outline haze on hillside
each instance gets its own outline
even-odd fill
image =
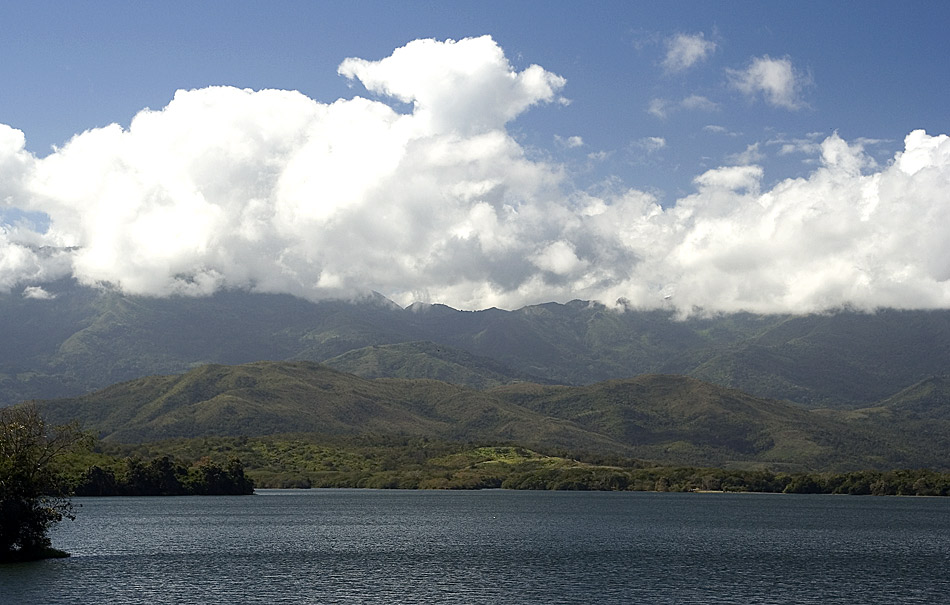
[[[350,84],[352,95],[327,103],[293,90],[208,86],[177,90],[164,107],[140,110],[126,128],[117,123],[80,132],[42,158],[27,148],[28,133],[0,123],[0,289],[39,299],[48,296],[43,284],[66,277],[146,296],[207,295],[224,288],[290,294],[312,299],[357,297],[376,291],[405,306],[416,301],[444,303],[460,309],[511,308],[542,302],[581,299],[645,308],[674,307],[684,312],[809,312],[841,308],[947,308],[950,304],[950,136],[910,126],[883,161],[867,150],[876,141],[844,138],[833,130],[786,142],[787,154],[804,153],[812,160],[804,174],[789,179],[766,174],[758,147],[710,165],[687,179],[691,190],[667,198],[648,185],[615,181],[578,189],[574,174],[584,169],[526,143],[518,120],[544,108],[571,107],[572,81],[528,57],[513,58],[491,35],[469,37],[407,40],[387,56],[339,57],[338,76]],[[791,57],[752,51],[746,64],[722,68],[720,94],[778,113],[813,112],[809,97],[818,77]],[[667,35],[654,48],[653,64],[662,78],[680,78],[710,62],[724,42],[711,30]],[[642,114],[663,120],[677,111],[712,111],[723,102],[710,93],[688,95],[674,105],[659,98]],[[585,149],[585,132],[566,132],[555,140],[562,149]],[[665,137],[638,138],[643,153],[660,152],[668,143]],[[705,131],[726,130],[710,121]]]

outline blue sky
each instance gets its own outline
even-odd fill
[[[26,155],[8,163],[45,175],[46,184],[12,189],[0,210],[9,246],[27,246],[52,237],[63,247],[95,249],[94,239],[113,237],[88,226],[48,183],[67,188],[64,174],[49,176],[62,162],[52,156],[76,135],[115,123],[126,131],[140,110],[166,108],[179,90],[202,90],[212,86],[297,91],[320,105],[362,96],[410,115],[414,104],[365,87],[363,76],[337,73],[345,58],[379,61],[417,39],[458,40],[490,35],[515,74],[537,65],[557,80],[549,97],[538,96],[499,125],[529,169],[552,175],[527,185],[505,184],[529,208],[535,199],[573,210],[573,218],[594,216],[579,206],[596,201],[616,210],[629,190],[651,197],[638,219],[651,216],[650,203],[666,211],[664,220],[692,234],[633,245],[630,233],[552,232],[553,227],[522,223],[510,237],[536,238],[533,247],[510,249],[511,258],[487,253],[495,245],[479,239],[478,252],[446,251],[447,242],[435,242],[422,257],[406,252],[405,289],[375,276],[372,261],[365,268],[365,284],[332,268],[328,252],[296,252],[321,265],[306,279],[293,268],[295,286],[266,286],[319,297],[335,289],[377,289],[401,302],[434,298],[464,307],[509,306],[576,296],[614,300],[617,293],[646,306],[688,286],[690,307],[715,308],[714,297],[728,297],[727,310],[813,309],[853,304],[863,307],[906,304],[888,292],[900,289],[898,268],[870,276],[872,293],[857,294],[852,286],[809,287],[799,296],[804,265],[783,256],[764,270],[778,285],[771,303],[741,290],[746,276],[728,260],[715,267],[737,283],[728,293],[707,287],[712,275],[688,276],[695,264],[681,258],[705,230],[683,222],[686,211],[720,221],[720,197],[702,192],[704,184],[729,182],[735,195],[755,195],[759,206],[785,192],[790,178],[818,185],[817,171],[830,162],[823,141],[839,141],[860,158],[858,180],[886,170],[905,149],[905,136],[922,128],[932,137],[946,132],[950,80],[947,2],[816,2],[602,2],[590,6],[577,2],[39,2],[0,6],[0,123],[24,133]],[[125,273],[102,269],[106,257],[125,249],[114,241],[91,259],[59,259],[63,266],[48,268],[35,258],[10,270],[0,286],[21,288],[66,271],[90,283],[106,282],[137,290]],[[189,263],[165,258],[161,266],[191,284],[204,284],[198,273],[210,270],[210,287],[263,286],[259,276],[231,276],[227,251]],[[924,305],[944,305],[943,269],[929,268],[915,287],[928,291]],[[660,245],[679,251],[676,270],[647,269],[646,251]],[[844,264],[866,268],[873,243],[840,242],[853,253]],[[477,239],[471,217],[444,223],[458,241]],[[482,269],[430,261],[440,253]],[[933,233],[930,254],[943,254],[943,233]],[[726,258],[739,254],[731,242],[716,249]],[[209,201],[212,184],[190,183]],[[106,153],[88,137],[84,153]],[[465,217],[482,202],[465,198]],[[142,292],[166,292],[166,286],[141,285]],[[606,270],[604,264],[630,262],[637,266]],[[35,179],[10,173],[7,182]],[[187,212],[164,217],[169,226]],[[206,255],[210,239],[196,246]],[[776,278],[782,270],[799,277]]]
[[[273,88],[297,90],[324,103],[366,92],[337,75],[336,68],[347,56],[378,60],[416,38],[456,39],[491,34],[517,68],[536,63],[568,80],[563,92],[571,105],[542,108],[521,116],[512,128],[520,140],[569,164],[582,187],[610,174],[633,186],[661,189],[667,198],[690,190],[693,176],[758,142],[771,180],[802,174],[807,156],[778,157],[778,139],[803,140],[815,133],[881,140],[869,150],[887,160],[911,129],[946,132],[950,79],[949,5],[944,2],[885,3],[881,2],[602,2],[591,6],[577,2],[99,2],[6,3],[0,11],[5,32],[0,41],[1,121],[25,132],[29,150],[42,155],[81,131],[115,122],[126,126],[139,109],[164,107],[177,89],[223,84],[252,89]],[[812,81],[801,90],[801,108],[790,110],[755,100],[730,87],[725,70],[745,68],[751,59],[764,55],[787,59]],[[682,71],[670,73],[661,65],[670,37],[698,33],[716,45],[707,58]],[[692,96],[708,98],[716,107],[687,109],[676,104]],[[564,150],[555,137],[581,136],[584,147]],[[612,154],[602,165],[587,168],[586,155],[601,152]],[[664,119],[647,111],[655,98],[669,103]],[[666,140],[665,148],[649,151],[642,146],[651,136]],[[721,126],[728,134],[703,129]]]

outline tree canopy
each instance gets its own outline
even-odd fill
[[[50,427],[33,406],[0,409],[0,562],[45,558],[66,555],[52,548],[48,533],[51,527],[65,518],[73,518],[69,498],[69,486],[60,466],[62,459],[70,453],[90,446],[92,438],[80,430],[76,424]]]

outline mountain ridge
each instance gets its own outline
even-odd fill
[[[592,302],[547,303],[514,310],[458,311],[442,305],[413,305],[404,309],[377,295],[351,302],[329,300],[312,302],[286,295],[226,291],[204,298],[144,298],[62,282],[48,287],[48,300],[27,299],[17,290],[0,296],[0,406],[35,398],[70,397],[146,375],[180,373],[209,362],[232,365],[264,360],[304,360],[325,363],[368,376],[441,379],[476,388],[521,381],[581,385],[651,373],[683,374],[766,398],[790,401],[813,408],[860,409],[894,395],[930,376],[947,375],[950,367],[950,311],[882,311],[873,315],[854,312],[803,316],[761,316],[742,313],[709,317],[678,318],[669,310],[614,310]]]
[[[507,443],[550,451],[589,451],[655,460],[670,464],[730,466],[760,465],[780,469],[852,470],[862,468],[895,468],[908,465],[947,468],[950,460],[927,444],[908,438],[907,425],[899,414],[886,417],[825,410],[811,411],[789,403],[753,397],[745,393],[684,376],[654,374],[581,386],[544,385],[519,383],[478,390],[428,379],[363,378],[311,362],[258,362],[236,366],[205,365],[180,375],[146,377],[115,385],[78,398],[35,401],[36,405],[52,424],[78,420],[106,441],[138,442],[209,436],[261,436],[287,433],[394,438],[422,438],[471,443]],[[934,444],[950,437],[949,421],[930,421]]]

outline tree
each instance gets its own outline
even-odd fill
[[[79,430],[76,424],[49,428],[34,406],[0,408],[0,561],[28,560],[67,555],[52,548],[48,533],[49,529],[64,518],[72,519],[69,485],[60,467],[61,460],[71,453],[91,446],[91,436]]]
[[[245,495],[254,493],[254,482],[245,476],[242,463],[237,458],[231,458],[224,469],[206,458],[199,461],[191,470],[189,474],[190,492],[199,495]]]

